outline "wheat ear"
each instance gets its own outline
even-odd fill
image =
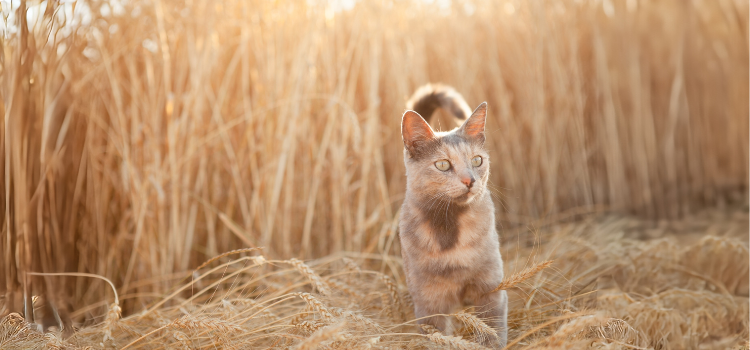
[[[310,321],[302,321],[295,324],[294,325],[295,327],[308,333],[312,333],[321,329],[324,325],[323,323]]]
[[[535,265],[535,266],[525,269],[518,273],[516,273],[505,279],[494,289],[488,293],[493,293],[502,290],[506,290],[512,288],[518,284],[530,278],[540,271],[550,266],[553,262],[552,260],[548,260]]]
[[[439,330],[437,328],[430,324],[419,324],[420,329],[427,334],[438,333],[439,333]]]
[[[287,262],[292,265],[303,275],[308,278],[315,289],[322,294],[326,296],[330,295],[331,293],[330,289],[327,283],[318,275],[307,265],[303,262],[295,258],[288,260]]]
[[[216,330],[223,334],[228,334],[234,332],[241,332],[242,328],[229,322],[216,318],[203,317],[199,318],[193,316],[187,315],[173,321],[172,321],[170,325],[176,328],[191,330]]]
[[[104,321],[104,335],[103,342],[106,343],[108,339],[114,341],[114,337],[112,337],[112,330],[117,326],[117,322],[120,318],[121,314],[121,310],[120,306],[113,302],[110,306]]]
[[[487,348],[475,343],[466,341],[460,337],[456,336],[445,336],[438,332],[436,332],[425,336],[430,340],[438,344],[444,345],[448,345],[454,348],[461,350],[483,350],[487,349]]]
[[[384,274],[379,274],[381,279],[385,285],[387,289],[397,308],[400,309],[401,307],[401,300],[398,291],[397,287],[392,278]]]
[[[323,328],[320,329],[313,334],[306,340],[297,346],[296,350],[307,350],[316,349],[321,342],[328,340],[332,338],[337,339],[343,339],[342,335],[338,332],[343,328],[344,324],[343,322]]]
[[[215,261],[223,257],[236,254],[245,253],[261,250],[264,248],[262,247],[259,247],[255,248],[246,248],[231,250],[216,256],[206,261],[195,269],[193,271],[197,271]]]
[[[318,312],[324,320],[329,322],[333,320],[333,315],[329,309],[321,302],[312,295],[308,293],[297,293],[297,295],[305,301],[308,305],[308,307]]]
[[[497,337],[497,334],[495,330],[489,326],[476,316],[465,312],[460,312],[453,315],[473,331],[476,335],[483,336]]]

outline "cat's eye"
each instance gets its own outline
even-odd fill
[[[451,165],[449,161],[447,160],[438,160],[440,161],[436,161],[435,164],[436,168],[442,171],[446,171],[450,169]]]
[[[474,167],[478,167],[479,166],[482,164],[483,160],[481,156],[474,156],[476,157],[472,158],[471,162]]]

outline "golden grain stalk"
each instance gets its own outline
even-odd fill
[[[501,290],[506,290],[514,287],[518,284],[530,278],[536,274],[540,271],[552,265],[553,261],[551,260],[547,260],[525,269],[517,273],[512,274],[510,277],[506,278],[494,289],[489,293],[495,292]]]

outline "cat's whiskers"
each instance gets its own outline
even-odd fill
[[[431,210],[434,204],[437,202],[439,203],[442,197],[445,196],[445,193],[437,193],[437,194],[431,197],[431,199],[429,199],[430,206],[427,210],[427,212],[431,212]]]
[[[486,188],[490,189],[490,193],[501,205],[505,211],[508,211],[507,207],[506,207],[504,198],[502,197],[508,197],[498,188],[503,188],[496,185],[490,181],[486,184]]]
[[[449,200],[447,205],[446,206],[445,217],[446,219],[445,221],[447,224],[448,220],[448,213],[450,206],[450,205],[452,202],[452,197],[449,197]]]
[[[496,192],[496,194],[501,196],[508,197],[502,190],[506,190],[510,191],[510,189],[498,186],[491,181],[488,181],[486,185],[489,189],[490,188]]]

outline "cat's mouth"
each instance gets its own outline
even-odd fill
[[[454,198],[455,201],[459,203],[465,203],[469,201],[473,198],[474,194],[469,190],[468,189],[465,193],[458,196]]]

